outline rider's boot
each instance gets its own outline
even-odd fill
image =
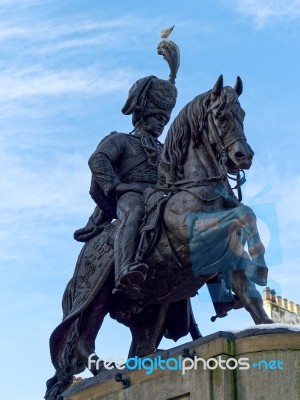
[[[147,273],[149,268],[147,264],[143,263],[133,262],[131,263],[130,263],[124,268],[122,270],[116,281],[115,285],[116,289],[120,288],[121,286],[125,286],[129,283],[133,285],[138,285],[145,281],[146,279]]]
[[[144,263],[139,260],[136,262],[136,255],[137,249],[140,239],[140,228],[144,213],[144,208],[142,196],[140,194],[131,192],[123,195],[118,204],[118,216],[121,222],[116,235],[114,244],[115,262],[115,288],[120,291],[124,286],[126,287],[134,285],[138,285],[145,281],[149,267]]]

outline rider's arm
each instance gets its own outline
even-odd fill
[[[106,196],[120,184],[121,182],[116,174],[115,169],[117,163],[119,163],[124,151],[125,145],[124,135],[116,133],[100,143],[95,152],[91,156],[88,163],[92,173],[96,181],[104,192]]]

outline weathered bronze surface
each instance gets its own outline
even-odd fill
[[[53,400],[69,386],[75,374],[82,372],[88,366],[88,356],[95,352],[95,340],[106,314],[131,328],[132,342],[129,355],[145,356],[155,351],[163,336],[176,340],[190,332],[194,340],[201,336],[193,317],[189,298],[207,282],[218,317],[225,316],[230,309],[243,306],[251,315],[255,323],[272,323],[263,309],[261,297],[254,284],[266,285],[267,269],[264,259],[264,248],[260,240],[253,211],[239,202],[229,184],[228,173],[235,175],[241,170],[250,168],[254,154],[246,139],[243,129],[244,113],[237,98],[242,92],[242,81],[238,77],[234,88],[223,85],[223,76],[219,77],[213,89],[198,96],[184,107],[172,123],[163,147],[158,140],[175,104],[177,93],[174,83],[179,64],[179,49],[173,42],[163,40],[158,49],[170,65],[170,80],[165,81],[152,76],[138,80],[129,91],[129,96],[122,111],[132,115],[134,130],[132,134],[112,133],[101,142],[89,160],[92,175],[91,194],[97,206],[86,227],[75,232],[75,239],[86,242],[79,256],[74,274],[66,288],[63,299],[63,321],[53,332],[50,339],[51,359],[57,373],[47,383],[46,400]],[[248,243],[249,255],[243,248]],[[97,370],[92,368],[90,372],[97,374]]]

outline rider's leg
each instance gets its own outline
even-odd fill
[[[128,281],[133,284],[138,284],[142,282],[146,279],[146,275],[148,268],[146,264],[134,262],[140,236],[140,228],[144,214],[144,204],[142,194],[131,191],[122,195],[118,201],[117,210],[117,214],[120,224],[116,235],[114,244],[115,254],[115,269],[116,287],[127,283]]]

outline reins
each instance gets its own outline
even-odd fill
[[[240,169],[237,174],[237,177],[235,178],[227,174],[228,179],[232,180],[236,182],[236,186],[232,189],[236,189],[238,194],[238,201],[241,202],[242,200],[242,195],[241,186],[246,182],[245,173],[244,171]],[[243,174],[241,177],[241,173]]]
[[[237,189],[238,197],[238,201],[241,202],[242,200],[242,193],[241,186],[246,182],[245,173],[243,170],[239,169],[238,173],[236,174],[236,178],[229,175],[226,165],[228,158],[226,152],[226,150],[238,140],[246,140],[246,138],[242,136],[232,136],[224,143],[220,136],[217,128],[213,119],[212,112],[212,107],[208,111],[208,116],[210,120],[211,125],[213,129],[213,135],[214,143],[216,147],[217,151],[217,159],[211,145],[206,131],[202,134],[204,144],[209,154],[213,160],[221,174],[217,177],[207,178],[214,181],[217,180],[223,180],[225,177],[236,182],[236,186],[232,189]]]

